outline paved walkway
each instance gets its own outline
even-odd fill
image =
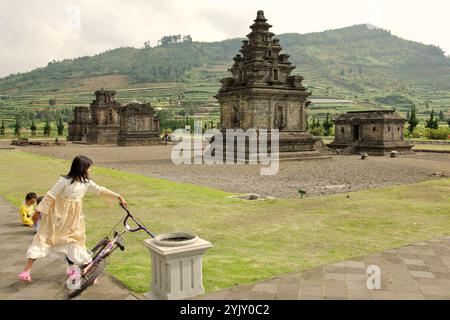
[[[294,274],[279,277],[252,285],[242,286],[197,297],[194,299],[218,299],[223,300],[250,299],[319,300],[325,299],[344,300],[351,299],[400,300],[409,299],[420,300],[429,299],[450,300],[450,236],[438,240],[419,243],[349,261],[342,262]],[[373,265],[379,266],[381,273],[381,290],[368,290],[367,285],[367,268]]]
[[[26,251],[32,240],[34,234],[31,228],[25,227],[20,224],[17,209],[5,200],[0,197],[0,299],[26,300],[33,299],[67,299],[67,290],[65,285],[66,277],[65,273],[66,265],[62,260],[51,258],[42,259],[36,261],[32,273],[33,281],[28,284],[17,280],[17,276],[23,269],[26,258]],[[137,297],[126,289],[120,282],[110,276],[104,275],[99,280],[98,284],[88,289],[76,299],[136,299]]]

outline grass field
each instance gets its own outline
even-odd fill
[[[251,283],[283,274],[385,250],[414,242],[450,234],[450,179],[437,181],[316,198],[251,202],[228,198],[228,193],[208,188],[142,176],[104,168],[96,167],[92,173],[96,182],[120,193],[128,200],[130,208],[156,233],[175,231],[191,231],[212,242],[215,246],[204,257],[204,284],[208,292],[241,284]],[[26,192],[33,191],[43,195],[61,175],[68,170],[69,162],[15,150],[17,151],[0,151],[0,172],[2,179],[0,186],[0,195],[16,205],[20,204]],[[126,251],[114,253],[108,271],[138,293],[149,289],[150,263],[148,251],[142,244],[146,234],[130,234],[125,237]],[[85,200],[84,206],[87,218],[88,241],[90,245],[106,235],[112,226],[123,214],[118,207],[112,207],[90,195]]]
[[[424,144],[416,144],[413,148],[413,150],[420,150],[439,151],[446,151],[450,152],[450,145],[442,145]]]

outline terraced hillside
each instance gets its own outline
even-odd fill
[[[39,110],[48,107],[50,99],[55,101],[54,108],[70,108],[75,105],[90,103],[93,91],[101,87],[119,90],[118,99],[124,103],[135,99],[152,102],[155,106],[175,108],[214,107],[214,95],[219,87],[218,79],[225,75],[234,55],[238,52],[242,39],[231,39],[217,42],[187,42],[148,48],[118,48],[94,56],[50,62],[47,66],[27,73],[11,75],[0,80],[0,118],[10,123],[16,114],[26,110]],[[448,114],[450,107],[450,59],[440,48],[406,40],[393,36],[390,32],[367,25],[359,25],[341,29],[309,34],[282,34],[278,36],[285,52],[291,55],[291,61],[298,66],[295,72],[303,75],[306,83],[316,99],[321,98],[344,99],[351,102],[315,103],[311,111],[323,117],[326,112],[393,107],[404,113],[415,103],[420,117],[425,118],[434,109]]]

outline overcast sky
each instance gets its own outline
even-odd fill
[[[106,50],[123,46],[142,47],[144,42],[149,40],[153,46],[161,36],[172,34],[190,34],[195,41],[214,41],[245,36],[257,10],[263,9],[276,34],[290,32],[305,33],[345,27],[356,24],[368,23],[390,30],[394,34],[410,40],[437,45],[450,54],[450,18],[450,0],[339,0],[291,0],[131,0],[0,0],[0,76],[5,76],[11,73],[22,72],[46,65],[49,61],[95,54]]]

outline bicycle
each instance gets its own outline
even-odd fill
[[[68,297],[73,298],[80,294],[89,287],[94,284],[95,280],[100,276],[107,265],[106,259],[118,248],[123,252],[125,248],[122,235],[128,232],[134,233],[143,230],[151,237],[155,238],[154,234],[147,229],[140,220],[133,216],[125,206],[121,204],[121,208],[125,210],[126,216],[120,219],[114,226],[105,238],[98,242],[91,251],[91,255],[92,261],[88,264],[82,267],[80,271],[79,278],[75,279],[69,277],[68,281],[74,284],[74,281],[78,281],[75,289],[69,292]],[[134,229],[128,225],[129,218],[138,226]],[[123,222],[124,229],[120,232],[116,231],[117,226],[122,222]],[[113,238],[109,239],[111,234],[113,234]]]

